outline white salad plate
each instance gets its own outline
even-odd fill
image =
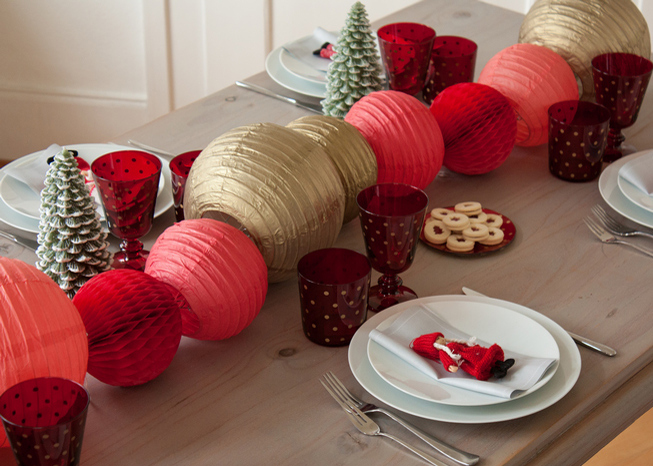
[[[284,48],[280,47],[272,51],[266,59],[265,65],[267,73],[275,82],[284,87],[297,93],[313,97],[324,98],[326,95],[326,81],[322,83],[307,80],[288,71],[281,63],[280,58]]]

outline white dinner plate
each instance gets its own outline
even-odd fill
[[[653,213],[653,198],[634,185],[622,176],[623,170],[627,168],[634,171],[643,170],[643,164],[651,162],[647,159],[653,156],[653,151],[647,151],[647,153],[633,160],[629,160],[621,167],[617,181],[619,188],[626,197],[632,202],[643,209]]]
[[[295,92],[313,97],[324,98],[326,95],[326,82],[322,83],[312,82],[295,75],[291,73],[281,64],[280,60],[281,52],[284,50],[280,47],[271,52],[266,59],[265,65],[267,72],[272,79],[280,85]]]
[[[7,175],[3,170],[7,167],[16,167],[41,155],[41,151],[17,159],[0,169],[0,220],[13,227],[32,233],[39,233],[39,218],[40,196],[21,182]],[[113,144],[78,144],[65,146],[78,152],[80,157],[90,164],[97,158],[107,153],[122,150],[136,150],[132,147]],[[155,218],[161,215],[173,205],[172,191],[164,180],[170,180],[169,162],[165,159],[159,157],[162,163],[162,172],[154,215]],[[104,219],[101,205],[98,211]]]
[[[456,299],[449,301],[432,302],[427,307],[441,319],[462,332],[488,344],[497,343],[504,349],[532,357],[541,358],[559,359],[560,355],[555,339],[540,323],[520,313],[496,304],[481,303],[465,300]],[[369,340],[367,349],[370,362],[374,369],[387,383],[412,396],[431,402],[457,406],[484,406],[512,401],[511,399],[482,393],[457,387],[439,382],[403,361],[396,355],[373,340]],[[534,392],[546,384],[553,377],[558,365],[556,361],[535,385],[512,398],[513,400]],[[400,312],[382,321],[376,328],[379,332],[386,329],[402,314]],[[424,329],[424,334],[442,330],[434,329]],[[414,304],[407,309],[414,309]]]
[[[349,346],[349,362],[351,370],[358,381],[369,393],[384,403],[398,410],[423,418],[445,422],[462,423],[490,423],[520,418],[540,411],[556,403],[572,389],[580,375],[581,365],[580,353],[570,336],[560,326],[550,319],[526,307],[493,298],[451,295],[427,297],[399,304],[383,311],[371,318],[356,332]],[[410,307],[420,303],[425,304],[450,301],[481,303],[500,306],[526,316],[542,325],[553,337],[559,349],[560,356],[558,369],[548,382],[536,391],[526,396],[505,403],[483,406],[455,406],[427,401],[407,394],[390,385],[377,374],[370,362],[367,352],[370,331],[386,320]]]
[[[650,150],[635,153],[621,158],[607,166],[602,173],[599,179],[598,185],[600,193],[606,203],[614,210],[630,220],[641,225],[649,228],[653,228],[653,212],[648,211],[635,204],[628,199],[621,190],[618,185],[619,171],[623,165],[642,156],[650,153]]]

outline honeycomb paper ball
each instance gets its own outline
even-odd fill
[[[431,183],[442,166],[444,151],[444,144],[441,132],[437,122],[426,106],[417,99],[402,92],[389,90],[373,92],[364,97],[354,104],[344,119],[355,126],[370,144],[376,156],[378,169],[377,183],[386,183],[391,182],[407,184],[423,189]]]
[[[345,192],[336,168],[322,146],[301,132],[271,123],[262,123],[231,130],[212,141],[195,160],[186,183],[184,212],[186,219],[213,218],[235,225],[247,232],[261,252],[268,268],[268,281],[280,282],[295,276],[297,263],[302,256],[311,251],[332,246],[342,226],[345,206]]]
[[[268,286],[266,265],[260,252],[252,241],[241,231],[225,223],[210,219],[191,219],[177,223],[164,231],[151,249],[145,269],[146,273],[175,288],[186,298],[189,308],[182,310],[183,334],[193,338],[205,340],[221,340],[238,334],[254,320],[264,303]]]
[[[591,61],[597,55],[612,52],[627,52],[650,58],[651,50],[650,33],[646,20],[633,1],[626,0],[538,0],[531,6],[522,23],[519,34],[519,42],[544,46],[559,54],[571,67],[577,78],[582,100],[590,100],[594,94]]]
[[[373,150],[357,129],[350,124],[340,119],[329,116],[314,115],[300,118],[290,123],[287,127],[303,133],[313,139],[322,146],[336,167],[345,191],[345,210],[343,223],[347,223],[358,216],[358,207],[356,203],[356,196],[363,189],[375,183],[378,173],[376,158]]]
[[[572,69],[562,57],[546,47],[530,44],[516,44],[503,50],[490,59],[479,76],[478,83],[489,85],[503,94],[512,105],[517,114],[517,125],[516,144],[522,146],[533,146],[545,143],[548,139],[548,108],[558,101],[578,99],[578,87]]]
[[[175,297],[165,284],[142,272],[128,269],[118,269],[99,274],[84,284],[73,299],[86,328],[89,344],[89,355],[88,372],[99,380],[110,385],[127,387],[143,384],[157,377],[169,366],[177,350],[182,334],[181,314]]]
[[[436,97],[429,109],[437,120],[443,136],[445,146],[444,165],[452,171],[470,175],[482,174],[498,168],[510,154],[514,146],[516,131],[516,115],[509,102],[500,92],[486,85],[475,83],[461,83],[447,88]]]
[[[0,394],[19,382],[38,377],[61,377],[83,383],[87,371],[88,345],[85,328],[77,310],[65,293],[57,284],[44,273],[19,260],[0,257]],[[4,429],[0,429],[0,447],[5,439]]]

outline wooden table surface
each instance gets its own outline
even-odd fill
[[[547,409],[520,419],[487,424],[462,424],[439,422],[408,415],[404,416],[436,437],[481,456],[480,465],[575,465],[583,462],[653,405],[653,276],[651,259],[629,248],[600,244],[581,221],[594,204],[603,204],[596,182],[568,183],[549,175],[546,145],[527,148],[516,147],[504,165],[487,175],[470,177],[443,170],[426,190],[433,208],[472,199],[511,218],[518,229],[515,241],[503,251],[476,258],[455,258],[420,244],[413,266],[401,276],[420,296],[460,294],[463,286],[535,309],[570,330],[617,348],[619,354],[612,358],[581,348],[582,368],[578,382],[564,398]],[[160,377],[143,386],[128,389],[111,387],[88,376],[88,387],[92,398],[82,455],[83,465],[250,465],[254,464],[313,465],[414,465],[422,461],[390,440],[360,435],[317,381],[324,372],[333,371],[356,395],[372,400],[357,382],[348,366],[347,347],[327,348],[313,344],[302,335],[296,280],[271,285],[263,308],[250,327],[226,341],[210,342],[184,338],[171,365]],[[285,124],[309,112],[232,86],[113,140],[120,144],[132,139],[176,153],[202,147],[231,128],[261,122]],[[441,35],[462,35],[479,43],[476,77],[492,55],[516,42],[523,15],[470,0],[426,0],[373,24],[374,28],[397,20],[430,24]],[[649,91],[636,125],[625,131],[628,141],[641,149],[653,147],[653,97]],[[364,244],[357,220],[345,225],[335,245],[363,252]],[[145,238],[148,245],[175,219],[172,209],[156,220],[154,230]],[[377,418],[381,427],[422,448],[426,446],[382,417]],[[264,72],[247,79],[283,92]]]

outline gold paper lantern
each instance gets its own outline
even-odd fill
[[[298,131],[310,137],[322,146],[336,167],[345,191],[345,210],[343,223],[347,223],[358,216],[359,210],[355,198],[362,189],[375,184],[378,172],[375,154],[370,146],[358,130],[352,125],[336,117],[315,115],[299,118],[286,126]]]
[[[189,175],[186,186],[184,213],[186,219],[213,218],[225,221],[239,227],[250,236],[261,252],[268,268],[268,282],[280,282],[294,276],[297,264],[302,256],[314,250],[333,246],[342,225],[345,202],[344,190],[336,169],[322,146],[300,132],[271,123],[261,123],[233,129],[212,141],[195,160]]]
[[[650,35],[647,23],[640,11],[631,0],[537,0],[531,7],[522,24],[519,35],[519,42],[546,46],[560,55],[567,61],[577,77],[580,95],[583,100],[590,100],[594,94],[591,64],[592,57],[609,52],[626,52],[640,55],[649,58],[651,53]]]

